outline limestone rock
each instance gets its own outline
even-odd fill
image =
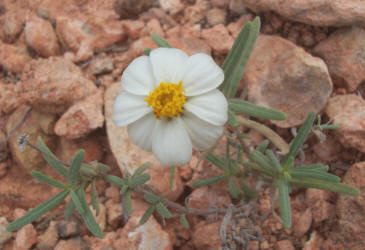
[[[54,56],[59,53],[59,47],[57,37],[55,32],[50,22],[35,16],[27,20],[24,31],[26,44],[30,47],[40,55],[44,57]]]
[[[224,25],[222,24],[218,24],[209,29],[206,29],[202,31],[202,37],[206,42],[216,53],[221,55],[224,54],[228,53],[232,46],[234,42],[233,38],[230,35],[228,31]]]
[[[201,249],[212,250],[219,249],[221,245],[221,242],[219,234],[219,230],[221,223],[220,221],[212,223],[209,223],[202,221],[196,225],[195,228],[192,239],[194,245],[197,249]]]
[[[4,22],[2,32],[3,40],[9,43],[13,43],[18,37],[22,31],[25,18],[25,13],[21,10],[11,9],[6,11],[6,12],[2,18]]]
[[[71,221],[64,220],[60,220],[57,225],[58,235],[62,238],[67,238],[72,236],[76,236],[80,234],[80,225],[78,222],[70,220]]]
[[[59,243],[55,246],[54,250],[76,250],[74,249],[83,250],[87,250],[88,248],[88,247],[82,239],[78,235],[78,237],[71,238],[66,240],[62,240],[58,242]]]
[[[20,229],[19,230],[16,235],[15,241],[14,244],[14,249],[21,250],[27,250],[31,248],[37,241],[37,233],[32,224],[28,224]]]
[[[316,250],[321,249],[323,240],[321,236],[320,236],[318,232],[314,231],[313,231],[310,236],[309,240],[305,242],[303,249],[304,250]]]
[[[206,16],[208,24],[211,26],[213,26],[219,24],[225,24],[226,20],[226,11],[223,10],[218,8],[213,8],[208,11]]]
[[[15,109],[19,104],[17,101],[17,97],[15,89],[15,85],[11,84],[6,84],[0,81],[0,114],[7,113]]]
[[[290,0],[279,1],[275,0],[241,0],[244,5],[256,13],[263,12],[273,11],[283,16],[292,20],[316,26],[349,26],[358,24],[359,25],[365,25],[365,7],[362,0],[304,0],[300,1]]]
[[[134,17],[147,10],[152,6],[153,2],[154,1],[146,0],[114,0],[114,8],[115,12],[119,15],[121,19],[126,19]]]
[[[331,98],[330,99],[327,106],[326,111],[327,114],[334,124],[339,125],[341,128],[335,131],[341,143],[346,147],[351,147],[355,148],[361,152],[365,152],[365,125],[364,121],[365,117],[365,101],[361,98],[355,95],[351,94],[352,95],[338,95]]]
[[[332,83],[325,63],[319,58],[314,57],[292,43],[284,39],[275,36],[259,35],[246,67],[243,78],[243,82],[248,85],[248,100],[256,104],[269,108],[281,110],[287,114],[287,119],[283,121],[273,121],[271,122],[280,127],[286,128],[300,125],[305,119],[309,112],[314,111],[319,112],[325,105],[332,91]]]
[[[0,217],[0,248],[9,240],[11,239],[12,235],[12,233],[7,231],[6,228],[7,225],[9,224],[6,218],[4,217]]]
[[[61,57],[49,57],[51,58],[34,60],[25,70],[22,76],[22,80],[17,87],[18,91],[22,98],[30,103],[30,105],[47,113],[59,113],[63,112],[73,104],[94,93],[98,90],[97,89],[93,82],[86,78],[79,67],[78,67],[70,61]]]
[[[323,58],[327,65],[335,85],[345,85],[349,91],[354,91],[365,79],[365,52],[365,30],[358,27],[354,27],[352,28],[345,28],[338,30],[330,35],[329,37],[318,44],[314,49],[314,53]]]
[[[2,66],[7,71],[19,74],[23,72],[24,67],[30,62],[31,58],[28,54],[26,50],[25,46],[18,46],[2,43],[0,40],[0,66]]]
[[[41,250],[52,250],[56,246],[58,239],[58,235],[57,224],[55,221],[51,221],[47,229],[42,235],[38,236],[38,239],[37,248]]]

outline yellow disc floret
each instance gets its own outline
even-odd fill
[[[155,115],[157,119],[161,119],[161,117],[168,117],[170,118],[179,116],[181,112],[186,101],[186,98],[184,94],[185,90],[182,87],[182,81],[178,84],[167,82],[168,83],[161,82],[159,86],[155,88],[153,92],[150,92],[148,97],[145,98],[145,100],[148,104],[148,106],[152,106]]]

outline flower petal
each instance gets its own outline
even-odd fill
[[[158,121],[155,127],[152,140],[152,148],[153,152],[158,160],[163,164],[167,166],[180,165],[184,165],[191,159],[192,155],[192,145],[189,136],[182,123],[181,118],[174,118],[170,120],[165,119]]]
[[[126,91],[124,91],[119,94],[114,103],[113,112],[113,117],[114,123],[118,126],[124,126],[129,124],[133,122],[142,117],[153,110],[151,107],[148,107],[147,102],[144,100],[145,96],[138,96],[130,93]]]
[[[152,67],[148,56],[142,56],[133,60],[131,64],[126,68],[122,75],[121,82],[124,89],[133,94],[138,95],[148,95],[150,91],[153,91],[156,80],[155,79],[152,71]]]
[[[195,115],[199,118],[214,125],[221,126],[225,124],[227,120],[228,116],[228,104],[226,99],[224,95],[218,90],[214,89],[204,94],[188,98],[186,103],[184,104],[184,108],[189,111]]]
[[[223,126],[219,126],[213,125],[200,119],[191,113],[189,112],[184,112],[182,119],[185,125],[185,127],[190,137],[193,147],[198,150],[205,150],[213,146],[222,134],[224,129]]]
[[[214,61],[209,55],[201,53],[190,56],[185,62],[182,71],[183,79],[182,77],[183,86],[186,91],[186,95],[189,96],[199,95],[207,92],[218,87],[222,83],[224,79],[224,75],[223,71]]]
[[[148,151],[152,151],[152,137],[154,128],[157,121],[152,111],[146,115],[134,122],[128,125],[128,132],[129,136],[134,143],[144,150]]]
[[[159,49],[152,50],[150,54],[150,59],[156,81],[155,84],[157,86],[162,82],[179,83],[182,79],[181,69],[182,69],[185,62],[188,58],[187,54],[185,54],[182,50],[171,48],[157,48]]]

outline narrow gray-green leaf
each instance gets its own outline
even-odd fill
[[[72,198],[68,203],[66,207],[64,212],[64,216],[66,220],[70,220],[71,217],[75,208],[75,206],[72,200]]]
[[[68,190],[64,190],[59,193],[43,203],[37,207],[33,209],[20,218],[13,222],[9,224],[6,228],[7,231],[13,231],[18,229],[34,221],[38,218],[54,208],[55,207],[59,205],[66,197],[69,193],[69,191]]]
[[[171,218],[172,216],[170,212],[162,202],[158,202],[156,205],[156,208],[158,212],[162,217],[167,218]]]
[[[239,126],[239,123],[236,115],[229,109],[228,112],[228,122],[231,126],[235,128]]]
[[[148,221],[148,220],[152,215],[155,210],[155,206],[153,205],[149,207],[145,212],[139,221],[139,224],[142,225]]]
[[[65,188],[66,186],[66,185],[43,174],[42,173],[35,170],[32,170],[31,172],[32,176],[39,180],[48,184],[52,186],[54,186],[60,188]]]
[[[172,45],[165,40],[163,38],[156,34],[152,34],[151,37],[153,41],[154,41],[156,45],[160,47],[173,48]]]
[[[298,132],[294,139],[292,140],[288,154],[286,155],[285,162],[287,161],[290,156],[294,157],[296,156],[306,140],[311,130],[314,121],[316,116],[314,112],[310,112]]]
[[[120,194],[123,195],[124,195],[127,190],[129,189],[129,186],[126,185],[122,187],[120,191]]]
[[[145,48],[147,49],[144,49],[144,54],[147,56],[149,56],[151,51],[153,50],[149,48]]]
[[[256,150],[261,151],[259,152],[264,153],[270,143],[270,141],[268,139],[264,139],[257,148]]]
[[[329,125],[321,125],[321,129],[324,130],[335,130],[341,128],[341,126],[333,124]]]
[[[126,186],[126,182],[121,178],[116,176],[110,175],[106,175],[105,174],[104,179],[107,181],[116,186],[121,187]]]
[[[100,211],[99,200],[99,198],[95,183],[95,180],[92,181],[91,191],[90,193],[92,205],[96,213],[96,215],[97,217]]]
[[[228,185],[229,189],[229,192],[231,196],[235,199],[239,199],[241,195],[241,193],[235,181],[235,177],[233,176],[232,175],[229,179]]]
[[[338,183],[342,181],[341,180],[338,176],[328,173],[326,173],[319,171],[308,170],[299,168],[295,168],[290,171],[290,175],[295,178],[312,178],[321,180],[325,181]]]
[[[144,199],[148,202],[152,204],[154,204],[160,201],[160,197],[157,196],[153,194],[146,193],[145,195],[144,193]]]
[[[82,217],[87,227],[95,236],[99,238],[103,238],[104,235],[103,232],[96,221],[90,209],[86,199],[85,192],[83,188],[80,188],[78,191],[79,198],[85,212],[85,215],[82,215]]]
[[[269,158],[272,164],[275,168],[277,172],[281,173],[282,171],[282,167],[279,161],[279,160],[273,152],[272,150],[268,149],[264,152],[266,152],[266,154]]]
[[[288,183],[284,180],[279,180],[279,184],[278,182],[279,188],[279,195],[280,207],[283,223],[285,228],[290,228],[291,224],[291,210],[290,203],[289,188]]]
[[[43,158],[45,159],[48,164],[60,174],[66,178],[67,178],[68,174],[68,169],[61,163],[56,160],[57,158],[52,152],[45,144],[41,138],[40,135],[37,139],[38,144],[39,148],[47,154],[42,153]]]
[[[189,228],[189,224],[186,218],[186,215],[184,214],[180,214],[180,222],[183,227],[187,229]]]
[[[224,175],[219,175],[214,177],[202,180],[194,182],[192,185],[194,187],[204,186],[207,185],[215,183],[223,180],[227,178],[227,174],[222,174]]]
[[[243,176],[240,180],[240,185],[241,189],[245,192],[245,194],[251,198],[256,198],[258,194],[257,193],[255,190],[250,187],[244,178]]]
[[[131,216],[132,210],[131,193],[131,192],[129,189],[123,196],[122,200],[123,204],[124,213],[129,216],[130,214]]]
[[[226,172],[227,171],[228,171],[227,167],[224,160],[220,158],[216,155],[213,153],[209,153],[206,157],[206,159],[212,163],[214,165],[222,170]]]
[[[235,94],[238,88],[239,83],[241,79],[246,65],[249,58],[260,29],[260,20],[257,16],[254,21],[246,23],[246,24],[237,37],[232,48],[226,58],[222,66],[222,68],[225,74],[224,88],[224,92],[227,98],[232,98]]]
[[[278,110],[270,109],[260,106],[257,105],[250,102],[239,99],[231,99],[228,101],[230,110],[234,111],[237,114],[242,114],[247,115],[258,118],[272,120],[285,120],[287,116],[284,112]]]
[[[290,178],[290,183],[297,186],[315,188],[320,189],[327,190],[344,194],[355,196],[359,195],[360,191],[356,188],[347,185],[342,183],[328,182],[316,179],[310,178]]]
[[[147,163],[142,164],[134,173],[132,176],[132,177],[138,175],[142,174],[144,171],[148,169],[148,167],[152,164],[149,162],[145,162]]]
[[[78,211],[81,215],[85,215],[85,211],[78,196],[77,195],[72,189],[70,192],[71,198],[74,204]]]
[[[264,155],[264,154],[257,150],[253,150],[250,155],[250,159],[265,169],[273,175],[274,173],[274,169],[270,161],[267,156]]]
[[[78,178],[79,172],[79,171],[85,155],[85,151],[82,149],[78,151],[78,152],[75,156],[71,158],[70,163],[70,167],[68,179],[70,183],[71,186],[77,185],[76,184]]]
[[[133,176],[131,179],[130,189],[131,188],[133,188],[143,184],[147,182],[151,178],[149,174],[139,174],[141,175]]]
[[[317,171],[327,172],[329,169],[328,165],[320,164],[319,162],[319,164],[303,165],[298,168],[301,169]]]

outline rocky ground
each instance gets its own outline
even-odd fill
[[[240,92],[246,93],[249,101],[268,107],[282,110],[288,114],[288,120],[268,124],[289,141],[292,137],[290,129],[300,125],[309,111],[314,110],[322,114],[324,120],[341,125],[341,130],[327,132],[326,140],[322,142],[312,136],[305,151],[307,163],[322,162],[328,164],[331,172],[340,176],[344,182],[359,188],[362,192],[359,197],[352,198],[314,189],[294,189],[292,193],[293,227],[287,231],[272,215],[270,201],[269,188],[262,188],[257,204],[252,207],[258,239],[249,241],[249,249],[311,250],[322,249],[362,249],[365,241],[365,104],[365,33],[365,3],[361,0],[305,0],[301,1],[287,0],[98,0],[2,0],[0,7],[0,249],[200,249],[219,249],[221,241],[218,231],[223,218],[188,216],[191,228],[184,229],[176,218],[164,222],[157,215],[141,227],[138,222],[147,205],[138,199],[134,200],[135,212],[128,222],[124,222],[121,211],[119,190],[102,181],[97,186],[102,202],[101,211],[97,219],[105,233],[104,239],[100,240],[91,235],[76,216],[70,221],[64,221],[61,207],[14,233],[4,231],[7,224],[56,193],[53,189],[38,182],[29,175],[29,170],[36,169],[58,178],[35,151],[28,147],[21,153],[16,138],[25,133],[33,143],[39,135],[66,162],[80,147],[86,150],[86,161],[98,160],[111,166],[113,174],[119,175],[147,161],[152,162],[154,167],[148,171],[152,178],[150,185],[170,200],[183,202],[187,196],[189,206],[201,209],[227,205],[232,202],[225,187],[218,185],[193,189],[191,182],[214,175],[216,170],[205,161],[196,168],[197,156],[193,157],[190,164],[177,169],[173,188],[169,189],[169,169],[158,168],[159,164],[150,153],[144,152],[131,143],[124,128],[118,128],[111,122],[111,106],[120,88],[118,84],[123,71],[134,58],[142,54],[145,48],[156,48],[149,35],[157,34],[167,39],[173,46],[184,50],[189,54],[200,52],[211,54],[218,64],[222,63],[241,28],[257,15],[261,17],[262,28],[240,86]],[[231,228],[228,240],[235,241],[234,232],[250,227],[249,222],[239,217]],[[263,138],[253,131],[247,131],[258,144]]]

